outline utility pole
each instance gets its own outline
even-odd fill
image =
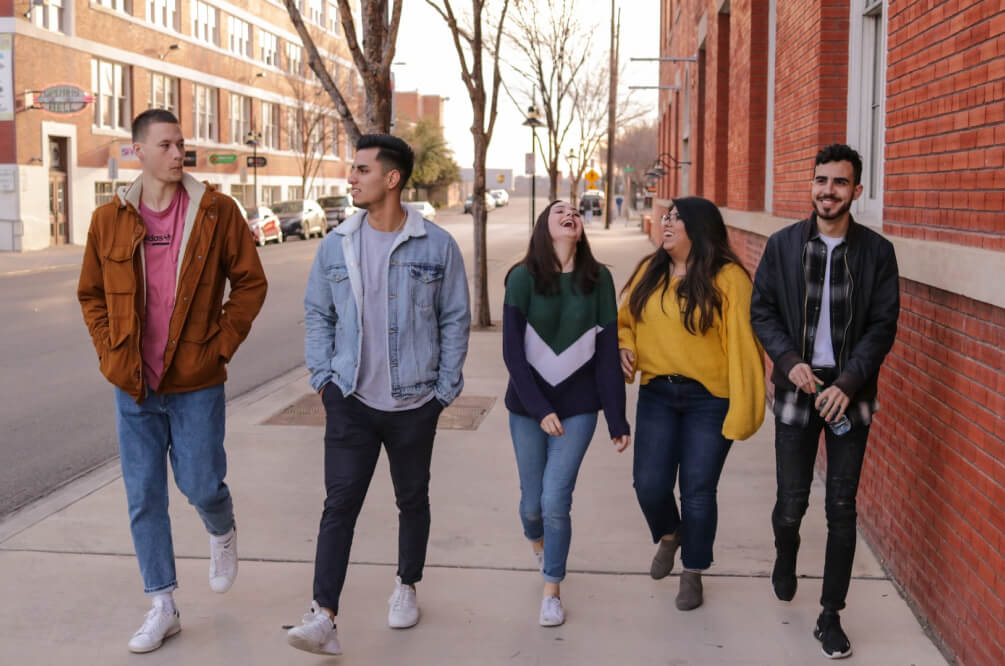
[[[616,112],[618,49],[618,36],[620,20],[620,10],[615,11],[615,0],[611,0],[610,56],[609,68],[610,67],[608,118],[607,147],[605,182],[605,215],[604,226],[606,230],[611,227],[612,201],[614,195],[614,173],[613,156],[616,126],[615,121]]]

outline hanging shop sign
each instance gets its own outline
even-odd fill
[[[94,101],[94,97],[75,85],[65,84],[61,84],[48,87],[41,91],[34,93],[32,106],[39,107],[52,113],[61,114],[72,114],[83,110],[86,106]]]

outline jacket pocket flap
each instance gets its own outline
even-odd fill
[[[346,266],[342,264],[337,264],[327,268],[327,274],[330,280],[334,282],[340,282],[348,279],[349,275]]]
[[[410,276],[414,279],[424,282],[432,282],[441,280],[443,278],[444,270],[442,266],[430,264],[409,264],[408,268]]]

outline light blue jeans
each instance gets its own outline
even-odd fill
[[[185,393],[160,395],[148,390],[146,399],[139,405],[121,389],[115,388],[116,417],[123,478],[126,490],[132,537],[146,593],[152,594],[169,591],[177,587],[173,546],[168,508],[167,464],[169,458],[177,486],[197,510],[208,532],[217,536],[225,534],[235,526],[231,496],[224,479],[226,472],[226,457],[223,445],[225,430],[225,402],[223,383],[216,386]]]
[[[525,537],[533,542],[544,538],[544,562],[543,577],[546,582],[559,583],[564,579],[571,540],[571,512],[572,496],[580,465],[593,436],[598,417],[597,412],[574,415],[561,421],[565,434],[561,436],[549,436],[533,418],[510,413],[510,429],[516,455],[521,489],[519,510]]]

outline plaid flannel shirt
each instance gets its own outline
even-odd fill
[[[811,364],[822,302],[828,252],[826,245],[820,237],[818,229],[814,227],[811,231],[802,253],[803,272],[806,290],[806,297],[804,309],[804,330],[801,353],[804,361]],[[845,337],[853,315],[851,305],[854,285],[847,262],[847,242],[841,242],[831,254],[830,293],[830,306],[831,338],[839,372],[847,356],[844,347]],[[814,410],[814,396],[797,389],[790,390],[776,386],[773,412],[784,424],[806,427]],[[866,401],[852,401],[845,413],[854,426],[870,425],[873,415],[879,408],[878,401],[874,398]]]

